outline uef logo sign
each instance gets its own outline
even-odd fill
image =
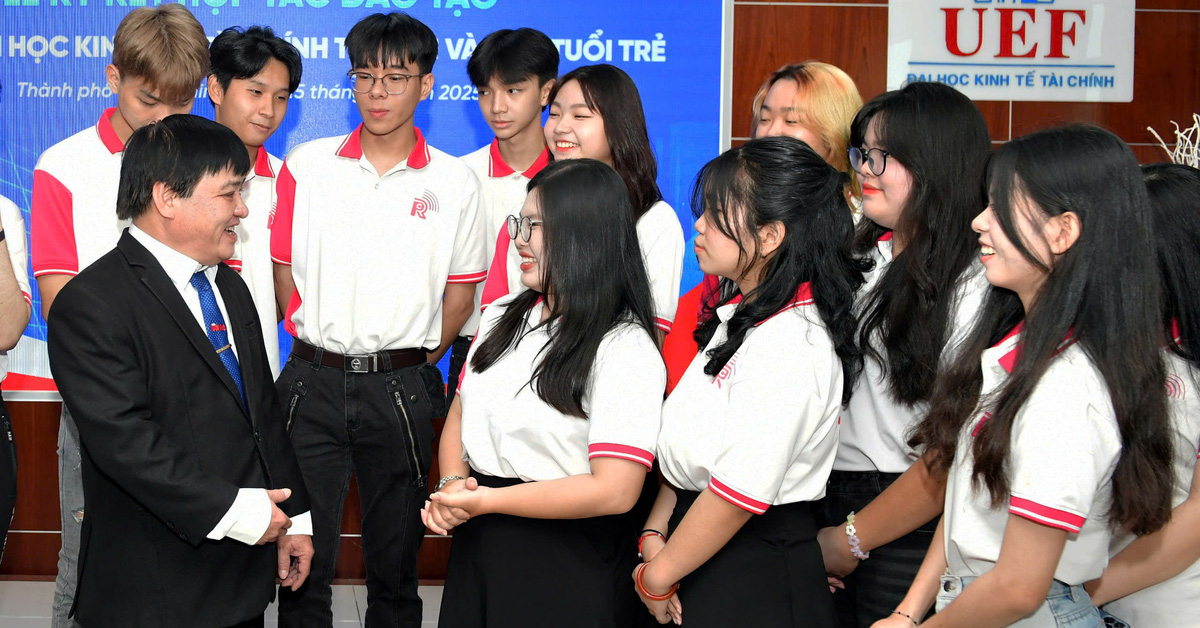
[[[1134,0],[1114,0],[1101,3],[1094,0],[893,0],[889,5],[888,89],[897,89],[911,81],[934,81],[954,86],[975,100],[1129,102],[1133,99]]]

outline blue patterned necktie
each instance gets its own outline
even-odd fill
[[[232,378],[242,398],[243,406],[247,405],[239,363],[231,347],[226,325],[216,301],[215,295],[204,271],[193,273],[190,282],[198,294],[205,325],[208,337],[222,362]]]

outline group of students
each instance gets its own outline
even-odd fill
[[[547,36],[533,29],[499,30],[481,41],[466,66],[494,141],[459,160],[432,147],[412,121],[431,88],[438,41],[428,27],[403,12],[365,16],[345,38],[360,125],[351,133],[301,144],[282,161],[263,150],[300,82],[301,56],[268,28],[228,29],[211,42],[183,5],[132,10],[118,29],[107,77],[118,101],[95,125],[46,150],[34,172],[31,253],[45,313],[66,281],[113,247],[126,225],[114,213],[123,144],[137,128],[190,108],[196,85],[206,78],[217,121],[238,133],[254,167],[239,192],[250,210],[238,228],[233,266],[251,289],[264,330],[281,321],[296,340],[285,362],[266,340],[287,429],[312,507],[293,520],[293,533],[312,534],[315,556],[307,583],[280,588],[279,625],[329,625],[343,504],[353,472],[362,502],[368,625],[420,625],[415,559],[424,531],[454,534],[440,613],[441,626],[636,625],[653,620],[699,626],[1023,626],[1178,625],[1200,614],[1195,468],[1200,441],[1193,342],[1199,336],[1200,174],[1182,165],[1139,166],[1127,145],[1106,130],[1080,125],[1032,133],[993,150],[984,119],[970,99],[943,85],[916,82],[863,103],[850,76],[818,61],[786,66],[770,76],[754,101],[754,138],[705,164],[693,188],[694,251],[707,279],[697,308],[677,311],[684,233],[655,183],[657,169],[636,85],[619,67],[592,64],[558,76],[559,53]],[[83,506],[77,433],[64,405],[59,448],[63,531],[54,625],[68,627]],[[450,396],[438,452],[439,477],[431,479],[433,424]],[[27,282],[12,301],[0,262],[0,309],[29,303]],[[451,352],[450,387],[432,364]],[[219,541],[237,527],[224,520],[208,538]]]

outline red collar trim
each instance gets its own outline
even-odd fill
[[[275,174],[272,168],[268,154],[264,147],[260,146],[258,151],[254,168],[254,172],[256,176],[271,178],[275,178]]]
[[[811,291],[811,282],[805,282],[798,287],[796,294],[793,300],[775,313],[755,325],[759,326],[781,313],[802,306],[813,304],[813,299]],[[728,304],[739,304],[742,300],[742,295],[740,294],[729,301]]]
[[[1177,345],[1181,342],[1181,334],[1182,332],[1180,323],[1177,318],[1172,318],[1171,325],[1171,333],[1173,342]]]
[[[416,144],[407,159],[407,166],[416,169],[421,169],[427,166],[431,160],[430,150],[419,128],[413,127],[416,138]],[[337,156],[352,159],[361,159],[363,155],[361,140],[362,123],[347,136],[336,152]]]
[[[104,146],[109,150],[111,154],[117,154],[124,151],[124,144],[120,139],[114,129],[111,122],[111,118],[116,112],[116,108],[112,107],[103,111],[97,124],[97,129],[101,140]]]
[[[1007,373],[1011,373],[1019,356],[1021,344],[1019,343],[997,360],[999,364]],[[1054,355],[1058,355],[1064,351],[1077,341],[1075,337],[1072,329],[1068,331],[1066,337],[1056,351]],[[1023,330],[1024,325],[1024,321],[1020,321],[995,347],[1001,346]]]
[[[501,154],[498,145],[498,138],[494,138],[490,146],[489,176],[495,178],[505,177],[517,172],[506,163]],[[520,174],[527,179],[531,179],[550,163],[550,155],[547,147],[543,147],[542,151],[530,167]]]
[[[892,240],[894,235],[894,231],[888,231],[877,239],[877,243],[887,242]]]

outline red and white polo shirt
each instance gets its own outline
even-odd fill
[[[645,329],[632,323],[619,323],[609,330],[600,344],[592,367],[590,387],[582,402],[588,419],[564,415],[540,399],[529,382],[551,336],[545,326],[526,332],[517,345],[483,373],[470,368],[472,358],[516,295],[500,299],[484,312],[480,328],[468,356],[459,391],[462,407],[461,429],[464,457],[476,471],[498,477],[543,481],[591,473],[589,460],[603,456],[633,461],[651,469],[665,385],[665,367],[653,339]],[[540,300],[526,315],[527,330],[540,324],[544,306]]]
[[[47,149],[40,157],[34,171],[31,217],[31,252],[34,277],[57,274],[73,276],[116,246],[122,231],[130,223],[116,218],[116,202],[124,146],[112,126],[110,119],[115,112],[115,107],[104,111],[96,125],[79,132]]]
[[[971,449],[981,425],[991,417],[985,404],[963,428],[948,478],[943,519],[948,570],[955,576],[978,576],[990,570],[998,559],[1008,519],[1014,515],[1070,533],[1053,578],[1071,586],[1099,577],[1107,564],[1111,533],[1105,516],[1111,504],[1113,473],[1121,451],[1121,440],[1110,395],[1102,376],[1078,344],[1070,343],[1056,355],[1017,416],[1012,429],[1009,465],[1011,496],[1007,507],[992,508],[989,490],[972,488],[973,459]],[[1019,353],[1020,326],[994,347],[983,352],[981,399],[986,400],[1005,383]]]
[[[380,177],[364,154],[360,141],[361,126],[349,135],[315,140],[296,147],[286,159],[278,177],[276,210],[271,223],[271,253],[274,263],[291,266],[296,288],[286,312],[286,329],[301,340],[330,351],[346,354],[363,354],[385,350],[422,347],[431,350],[440,345],[442,296],[446,283],[478,283],[486,276],[485,237],[479,210],[478,179],[461,160],[429,146],[417,129],[417,142],[409,157]]]
[[[487,260],[493,259],[499,238],[507,246],[506,216],[519,214],[527,194],[527,186],[530,180],[550,162],[549,150],[545,148],[530,167],[519,173],[505,162],[500,152],[498,138],[489,144],[461,158],[468,165],[480,180],[481,215],[484,221]],[[474,311],[460,333],[464,336],[474,336],[479,326],[483,290],[477,290]]]
[[[1173,458],[1174,484],[1172,498],[1172,508],[1180,506],[1191,494],[1197,467],[1197,452],[1200,448],[1200,379],[1187,362],[1171,351],[1164,351],[1164,361],[1167,372],[1167,393],[1174,447]],[[1200,612],[1200,560],[1172,578],[1155,585],[1136,591],[1105,606],[1106,610],[1134,626],[1165,626],[1178,625],[1181,617],[1198,617]],[[1109,556],[1115,556],[1136,538],[1129,534],[1120,534],[1113,539]]]
[[[658,201],[638,221],[636,227],[641,251],[649,280],[657,327],[664,332],[669,332],[673,323],[679,299],[679,286],[682,274],[684,242],[682,229],[674,210],[664,201]],[[496,240],[496,247],[482,292],[481,307],[485,308],[497,299],[507,294],[525,290],[520,280],[520,258],[515,246],[511,245],[507,232],[502,230]]]
[[[267,356],[273,376],[278,376],[281,367],[280,362],[274,287],[273,264],[271,258],[269,220],[274,209],[276,177],[282,166],[282,161],[260,147],[254,164],[241,189],[242,198],[249,211],[248,216],[242,219],[236,229],[237,240],[233,257],[226,262],[230,267],[239,272],[251,293],[262,329]]]
[[[910,406],[898,402],[893,398],[888,377],[879,362],[868,354],[865,359],[863,369],[843,416],[841,437],[834,469],[840,471],[876,471],[886,473],[903,473],[916,461],[918,453],[907,444],[909,430],[926,414],[928,404],[920,403]],[[989,288],[982,264],[976,257],[958,279],[949,320],[948,339],[942,354],[942,362],[946,363],[954,357],[958,348],[969,333]],[[856,307],[859,313],[892,262],[892,232],[887,232],[869,253],[875,267],[864,275],[864,284],[858,291]],[[882,339],[877,336],[872,339],[872,346],[885,356]]]
[[[8,198],[0,196],[0,224],[2,224],[5,236],[4,242],[7,246],[9,258],[17,284],[27,305],[31,308],[32,304],[27,265],[24,222],[19,208]],[[0,383],[6,378],[8,371],[8,362],[7,351],[0,351]]]
[[[691,492],[708,489],[731,503],[754,514],[764,514],[770,506],[817,500],[824,496],[838,442],[838,418],[843,387],[843,370],[831,338],[823,326],[807,283],[800,286],[793,302],[749,331],[738,349],[716,377],[705,374],[706,352],[726,341],[728,322],[740,306],[740,297],[716,310],[721,323],[710,342],[691,363],[663,406],[662,428],[657,441],[661,473],[672,485]]]

